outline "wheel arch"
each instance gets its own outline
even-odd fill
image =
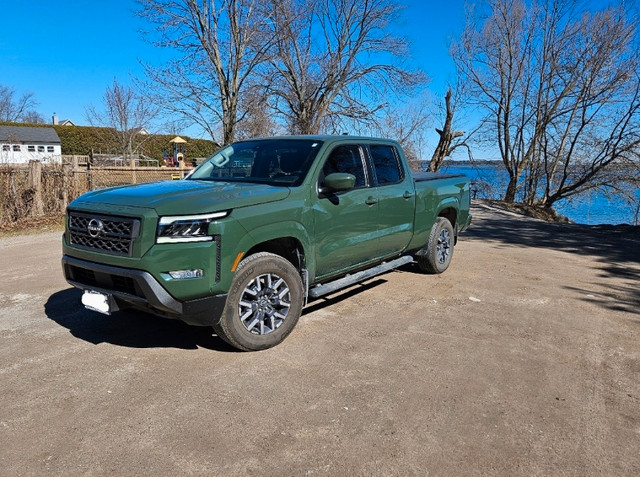
[[[452,199],[441,204],[437,217],[442,217],[447,219],[451,224],[453,228],[454,232],[454,244],[457,244],[458,236],[458,221],[459,203],[456,199]]]
[[[458,211],[457,204],[444,204],[444,207],[440,209],[437,215],[439,217],[443,217],[447,219],[455,229],[457,222],[458,215]]]
[[[293,236],[285,236],[267,240],[256,244],[247,251],[244,255],[245,257],[262,252],[268,252],[282,257],[287,260],[300,272],[306,267],[306,258],[305,249],[301,241],[297,238]]]
[[[306,228],[298,221],[283,221],[264,224],[246,231],[243,237],[233,246],[235,265],[242,259],[259,252],[269,252],[281,256],[289,261],[300,271],[304,268],[313,267],[309,253],[311,249],[311,241]],[[235,272],[235,267],[231,270]]]

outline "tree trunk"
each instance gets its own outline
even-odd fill
[[[237,103],[232,99],[226,99],[223,103],[223,110],[224,112],[222,120],[223,126],[223,145],[228,145],[234,142],[235,138],[235,132],[237,120]]]
[[[30,190],[32,194],[32,202],[29,215],[33,217],[39,217],[44,215],[44,205],[42,197],[42,163],[39,161],[29,161],[29,169],[28,178]]]
[[[59,204],[59,210],[64,213],[69,202],[69,193],[70,171],[72,167],[70,164],[61,164],[62,188],[61,201]]]
[[[430,162],[427,170],[430,172],[435,172],[439,171],[446,157],[450,155],[451,144],[454,139],[463,135],[464,131],[458,131],[452,132],[451,128],[454,112],[450,102],[452,94],[451,89],[449,89],[446,94],[445,98],[446,112],[445,122],[442,130],[435,128],[439,135],[439,141]]]
[[[508,203],[512,203],[515,202],[515,197],[517,189],[517,177],[510,177],[509,184],[508,184],[506,192],[505,191],[504,201]]]

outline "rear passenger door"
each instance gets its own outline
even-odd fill
[[[327,156],[318,180],[318,191],[322,190],[324,177],[335,172],[342,172],[353,174],[356,178],[355,188],[344,192],[325,194],[320,193],[314,208],[317,277],[328,276],[378,257],[377,227],[378,209],[376,189],[372,187],[372,178],[365,162],[365,149],[357,144],[337,145]]]
[[[380,256],[387,256],[403,250],[409,243],[413,234],[415,206],[415,188],[411,174],[404,170],[398,151],[393,145],[381,144],[369,144],[368,149],[375,176],[378,199],[378,227]]]

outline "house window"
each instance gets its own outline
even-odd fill
[[[35,152],[35,146],[33,145],[28,145],[28,152]]]
[[[6,144],[2,146],[2,150],[5,151],[10,151],[10,146],[7,144]]]
[[[45,150],[44,146],[38,146],[38,152],[44,152]]]
[[[21,146],[19,145],[13,145],[13,151],[16,152],[20,152],[21,150]]]
[[[54,151],[54,146],[47,146],[47,152],[49,153],[53,153]]]

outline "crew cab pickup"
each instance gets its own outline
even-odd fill
[[[348,136],[289,136],[246,140],[224,147],[205,161],[185,179],[96,190],[80,196],[68,206],[63,241],[63,272],[68,283],[83,290],[82,302],[87,308],[107,314],[126,308],[139,309],[194,325],[211,326],[219,337],[240,350],[259,350],[277,345],[291,332],[307,302],[414,261],[426,273],[442,273],[449,266],[458,234],[471,223],[469,182],[464,175],[412,173],[400,145],[390,140]]]

